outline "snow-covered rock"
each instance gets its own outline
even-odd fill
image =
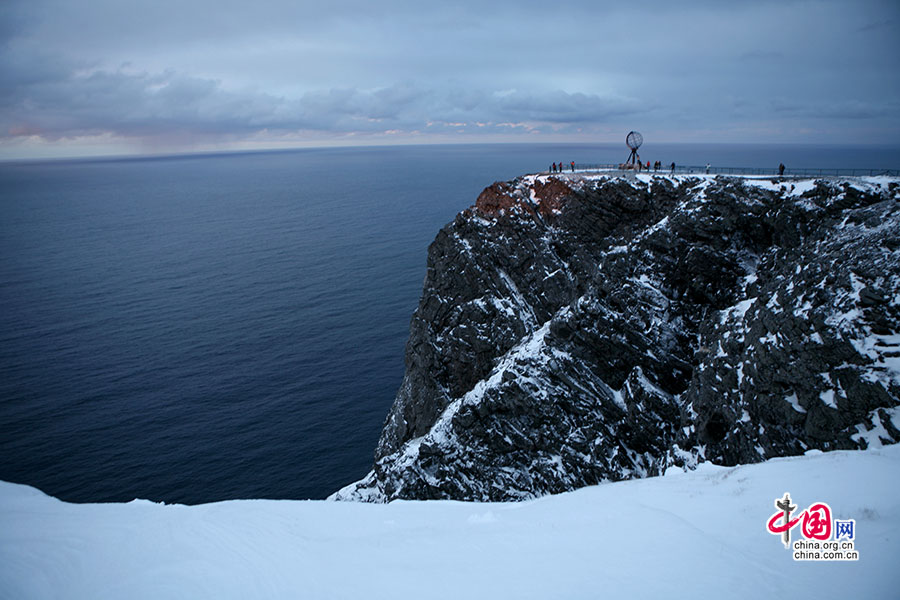
[[[380,438],[372,474],[336,493],[333,498],[377,501],[406,498],[426,499],[517,500],[566,491],[599,482],[657,475],[672,465],[691,467],[706,460],[729,466],[818,450],[861,448],[900,441],[900,187],[897,180],[888,178],[809,181],[716,177],[638,175],[628,177],[529,176],[488,187],[473,205],[442,230],[429,249],[428,269],[421,301],[412,319],[404,380]]]

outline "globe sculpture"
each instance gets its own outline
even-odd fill
[[[627,164],[635,165],[637,161],[637,151],[643,141],[642,135],[636,131],[630,131],[626,137],[626,145],[631,149],[631,153],[626,163]]]

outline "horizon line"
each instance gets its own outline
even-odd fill
[[[441,141],[437,142],[408,142],[363,144],[337,144],[303,145],[290,147],[242,148],[218,150],[171,151],[152,153],[95,154],[0,158],[0,165],[35,163],[76,162],[104,162],[179,159],[196,157],[233,156],[256,154],[272,154],[311,151],[416,147],[465,146],[582,146],[586,147],[595,146],[613,147],[620,145],[616,142],[550,141],[490,141],[478,142],[468,141],[462,142]],[[895,149],[900,150],[900,143],[882,143],[788,142],[700,142],[692,141],[680,142],[663,141],[654,143],[664,146],[747,146],[792,147]],[[623,148],[628,149],[622,141]]]

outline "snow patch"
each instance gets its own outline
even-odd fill
[[[725,323],[727,320],[732,319],[742,320],[749,309],[754,303],[757,298],[753,297],[744,300],[722,311],[720,315],[720,323]]]
[[[67,504],[22,485],[0,482],[0,588],[8,598],[163,598],[364,598],[374,600],[428,596],[437,600],[465,598],[589,598],[612,588],[622,598],[717,597],[724,591],[736,599],[830,597],[889,598],[896,594],[895,555],[900,543],[900,498],[894,473],[900,472],[900,445],[880,449],[819,453],[730,468],[709,465],[692,472],[669,468],[664,477],[605,484],[516,504],[472,503],[448,501],[400,501],[384,505],[314,501],[242,500],[192,506],[150,504]],[[804,508],[816,501],[828,502],[836,519],[857,518],[861,560],[843,564],[797,565],[776,537],[765,532],[765,520],[776,511],[772,503],[786,491]],[[647,577],[647,565],[653,565],[654,577]]]
[[[520,308],[522,312],[523,320],[528,327],[534,327],[536,323],[536,317],[532,307],[527,301],[518,288],[506,272],[502,269],[498,269],[497,273],[509,291],[512,297]]]
[[[881,448],[886,444],[892,444],[894,440],[882,422],[879,410],[871,411],[869,416],[872,424],[871,429],[864,423],[856,425],[857,432],[849,437],[858,443],[865,441],[866,448]],[[900,415],[900,407],[895,407],[890,409],[884,409],[888,414],[893,425],[896,429]]]
[[[835,394],[833,389],[828,389],[821,392],[819,396],[820,400],[827,406],[836,410],[838,407],[836,403],[834,398]]]
[[[796,393],[792,393],[791,395],[785,397],[785,399],[791,406],[796,412],[805,414],[807,411],[800,404]]]

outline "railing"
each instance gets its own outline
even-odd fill
[[[644,168],[640,171],[620,169],[620,164],[575,164],[575,170],[582,172],[605,171],[649,173],[653,174],[708,174],[780,176],[777,168],[725,167],[707,166],[684,166],[676,165],[674,172],[670,166],[664,166],[657,170]],[[900,176],[900,170],[896,169],[824,168],[786,168],[782,177],[837,177],[848,176],[852,177],[863,176]],[[571,168],[567,167],[562,172],[571,172]]]

